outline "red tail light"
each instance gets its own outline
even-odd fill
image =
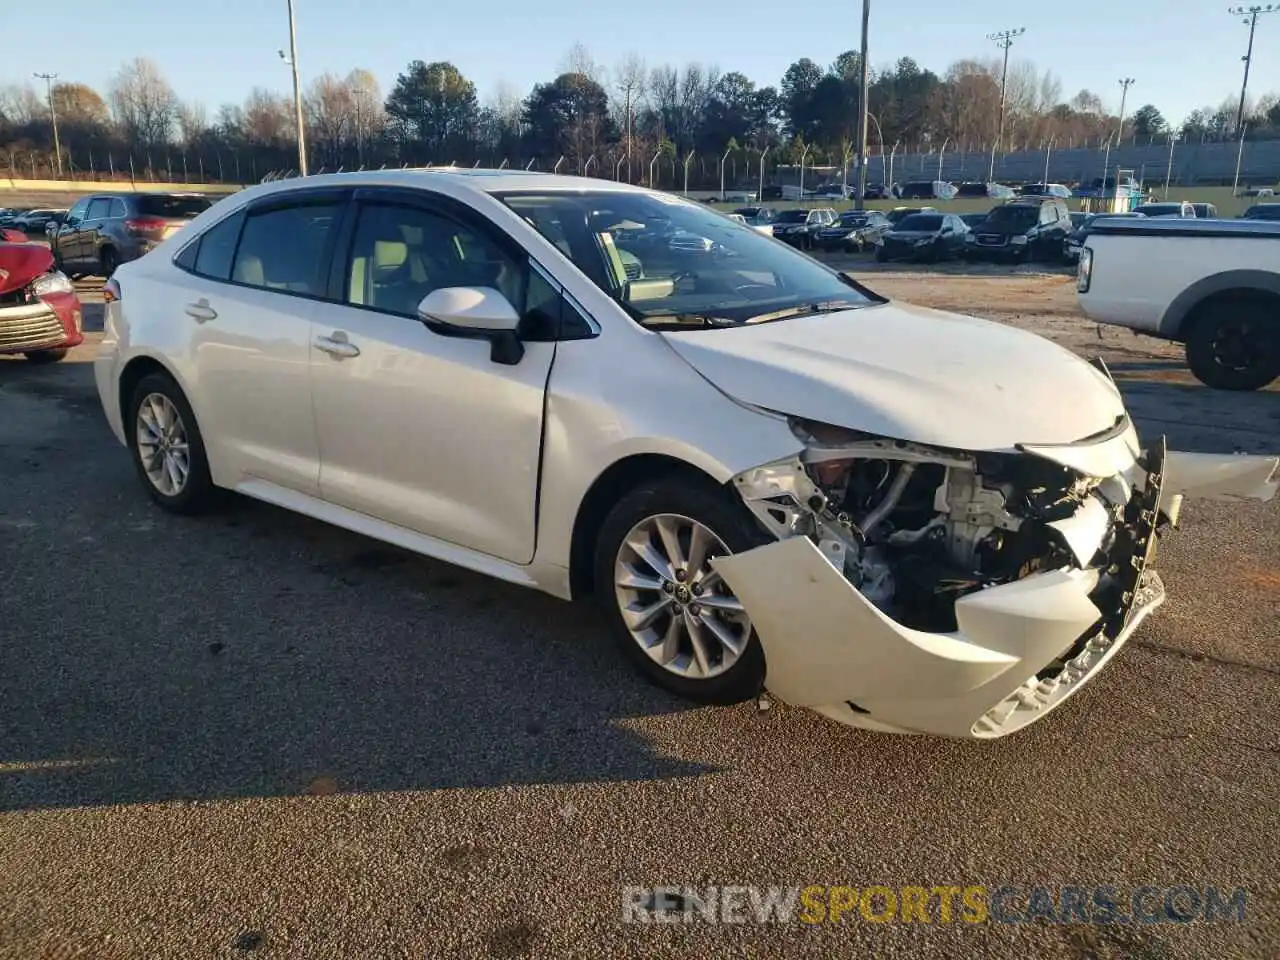
[[[149,217],[128,218],[125,222],[126,228],[133,234],[153,239],[160,239],[167,223],[163,218]]]

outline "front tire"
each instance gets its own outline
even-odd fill
[[[1280,376],[1280,324],[1274,307],[1263,301],[1225,298],[1208,304],[1197,311],[1190,324],[1186,339],[1186,356],[1189,368],[1195,377],[1208,386],[1218,389],[1237,391],[1251,391],[1261,389]]]
[[[205,446],[194,414],[185,396],[174,380],[166,374],[154,373],[143,377],[135,387],[125,414],[125,423],[129,444],[140,479],[152,500],[164,509],[177,514],[194,514],[206,509],[215,502],[217,491],[212,482]]]
[[[34,351],[23,354],[28,362],[35,364],[48,364],[62,361],[70,351],[66,348]]]
[[[742,552],[770,541],[743,506],[709,482],[668,478],[643,483],[620,500],[604,521],[596,545],[594,589],[622,651],[650,681],[682,697],[701,703],[728,704],[750,699],[762,691],[765,673],[764,654],[746,613],[708,561],[713,557]]]

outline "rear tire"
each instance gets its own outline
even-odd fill
[[[67,348],[54,349],[28,352],[24,355],[28,362],[35,364],[46,364],[55,363],[63,360],[67,355],[69,351]]]
[[[604,520],[597,541],[594,571],[595,595],[625,656],[653,683],[681,697],[700,703],[730,704],[756,697],[764,687],[765,667],[763,649],[746,615],[725,610],[735,602],[726,585],[696,553],[708,557],[742,552],[771,541],[742,505],[711,483],[670,476],[643,483],[622,498]],[[640,622],[636,610],[658,609],[649,622]],[[700,527],[703,549],[694,545],[694,527]],[[675,553],[675,563],[662,566]],[[637,552],[633,544],[643,544],[643,552]]]
[[[1263,388],[1280,376],[1280,321],[1273,303],[1262,300],[1222,298],[1198,308],[1191,319],[1186,337],[1186,355],[1189,368],[1195,377],[1208,386],[1218,389],[1237,391],[1253,391]]]
[[[175,381],[167,374],[153,373],[143,377],[135,387],[126,410],[124,426],[129,447],[140,478],[149,496],[162,508],[176,514],[192,514],[203,512],[216,502],[219,492],[212,482],[206,451],[196,418],[184,394]]]
[[[100,263],[101,275],[105,279],[109,279],[112,275],[119,264],[119,259],[118,255],[114,249],[110,247],[104,247],[100,252]]]

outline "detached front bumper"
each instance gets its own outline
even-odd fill
[[[1163,443],[1147,455],[1146,480],[1130,499],[1103,562],[1089,569],[1054,569],[969,594],[955,602],[957,631],[934,634],[902,626],[869,602],[808,538],[799,535],[712,562],[750,615],[766,656],[768,690],[785,702],[811,708],[843,723],[886,732],[928,734],[959,738],[994,739],[1012,733],[1050,712],[1093,677],[1165,598],[1163,583],[1149,565],[1154,555],[1164,487]],[[1178,499],[1173,499],[1166,519],[1176,520]]]

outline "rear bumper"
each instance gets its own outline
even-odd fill
[[[29,304],[0,307],[0,354],[13,354],[75,347],[83,342],[81,305],[75,294],[56,294]]]

